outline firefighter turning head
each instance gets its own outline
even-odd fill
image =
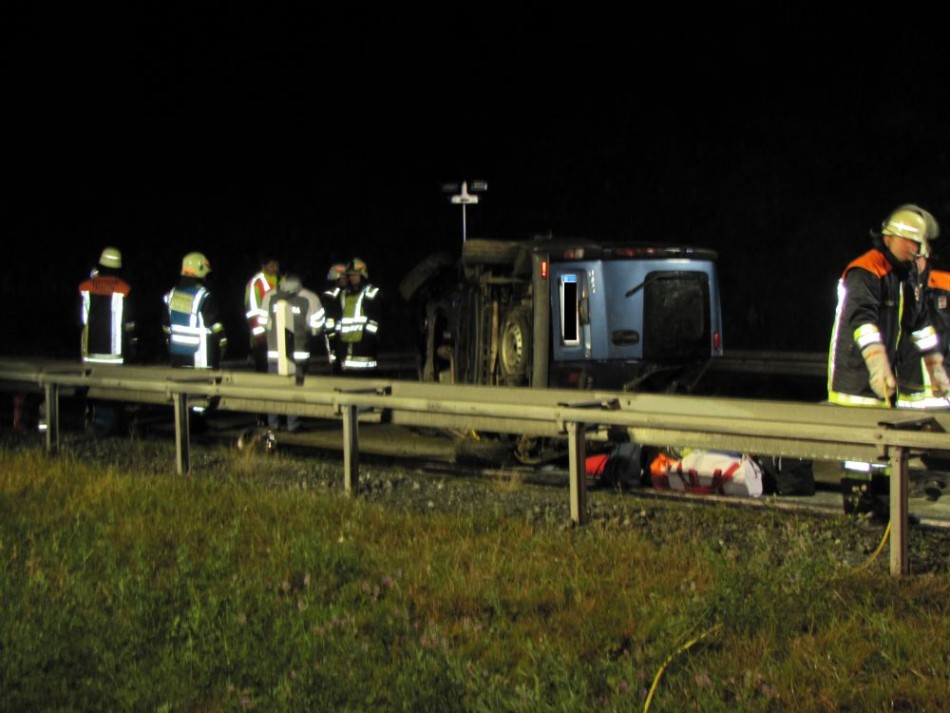
[[[203,254],[199,252],[193,252],[184,256],[182,264],[181,274],[185,276],[193,276],[202,279],[208,275],[211,271],[210,263],[207,257]]]
[[[368,271],[366,263],[362,260],[354,257],[346,267],[346,273],[349,283],[348,288],[353,292],[357,292],[362,286],[363,281],[368,279]]]
[[[906,263],[917,257],[929,257],[929,241],[939,237],[939,225],[931,213],[913,204],[904,204],[892,211],[882,224],[881,233],[885,245],[898,260]]]

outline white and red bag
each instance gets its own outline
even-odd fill
[[[712,494],[747,497],[760,497],[764,492],[762,469],[750,456],[729,452],[696,449],[688,451],[678,460],[664,453],[658,454],[650,464],[650,475],[653,488],[700,494]]]

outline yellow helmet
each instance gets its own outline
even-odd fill
[[[904,204],[895,209],[882,224],[882,234],[904,238],[919,243],[921,247],[921,252],[928,249],[927,242],[939,237],[939,225],[931,213],[913,204]]]
[[[199,252],[193,252],[184,256],[182,263],[181,275],[194,276],[200,278],[204,278],[211,270],[210,262],[205,255]]]
[[[336,281],[340,279],[340,277],[346,274],[346,264],[342,263],[335,263],[330,267],[327,277],[327,281]]]
[[[361,259],[354,257],[346,267],[346,274],[360,274],[364,279],[368,279],[368,269],[366,263]]]
[[[99,259],[99,265],[103,267],[117,269],[122,268],[122,258],[120,250],[114,247],[105,247],[102,252]]]

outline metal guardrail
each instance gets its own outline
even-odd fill
[[[359,473],[358,413],[371,410],[396,425],[482,430],[488,432],[566,437],[569,446],[571,519],[577,523],[586,523],[585,434],[593,426],[626,428],[633,440],[644,445],[695,447],[826,460],[889,461],[891,468],[891,567],[893,574],[907,574],[907,535],[908,459],[910,452],[950,455],[950,412],[854,408],[777,401],[548,389],[446,385],[380,379],[309,376],[299,385],[290,377],[242,371],[205,371],[142,366],[94,366],[65,362],[29,362],[0,359],[0,390],[43,390],[47,401],[47,449],[58,449],[58,408],[61,393],[83,393],[90,398],[174,406],[177,470],[189,473],[189,406],[214,398],[217,409],[255,413],[284,413],[320,419],[343,419],[344,483],[348,494],[357,493]]]

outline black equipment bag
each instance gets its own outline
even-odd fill
[[[764,494],[776,494],[781,496],[798,495],[814,495],[816,488],[812,461],[805,459],[766,456],[757,458],[763,472]]]

